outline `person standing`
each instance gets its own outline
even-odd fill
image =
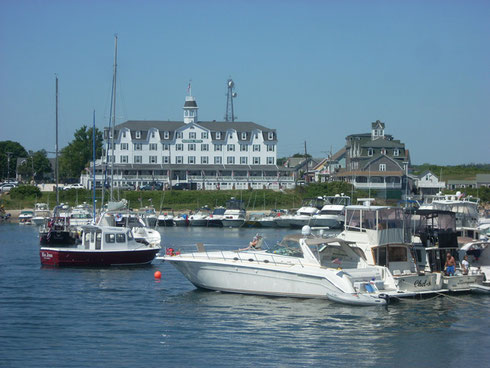
[[[454,257],[448,252],[446,257],[446,261],[445,265],[446,275],[450,276],[454,276],[456,263]]]

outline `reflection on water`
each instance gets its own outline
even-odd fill
[[[287,367],[310,366],[411,367],[415,366],[438,367],[484,366],[490,357],[489,320],[490,297],[466,295],[455,298],[441,297],[419,301],[403,301],[386,309],[378,307],[350,307],[323,300],[296,299],[241,295],[198,290],[170,265],[157,263],[147,268],[71,269],[40,268],[36,232],[30,228],[4,224],[0,229],[0,354],[3,366],[34,366],[57,367],[102,366],[133,367],[138,366]],[[259,231],[272,245],[290,230],[167,228],[161,231],[166,244],[191,250],[198,241],[219,249],[241,248]],[[163,273],[162,281],[155,280],[152,275],[157,268]]]

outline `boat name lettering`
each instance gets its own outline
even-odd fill
[[[46,259],[50,259],[53,258],[53,254],[45,252],[41,252],[42,257]]]
[[[419,279],[417,280],[415,280],[414,285],[416,287],[422,287],[431,286],[431,284],[430,280],[427,279],[423,281]]]

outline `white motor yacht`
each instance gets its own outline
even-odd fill
[[[338,302],[357,305],[385,305],[388,299],[387,294],[403,295],[396,289],[394,279],[385,267],[368,265],[364,259],[361,251],[342,239],[314,237],[305,229],[303,234],[288,235],[275,246],[268,250],[250,249],[234,251],[205,251],[203,244],[198,244],[198,252],[176,255],[172,253],[157,258],[168,262],[177,268],[196,287],[224,292],[289,297],[329,299]]]
[[[46,221],[51,215],[47,204],[45,203],[35,203],[34,211],[34,215],[32,219],[32,221],[36,226],[40,226],[44,224]]]
[[[211,211],[209,207],[208,206],[204,206],[191,215],[189,215],[189,226],[198,226],[200,227],[207,226],[208,221],[208,217],[211,213]]]
[[[275,227],[277,226],[275,220],[280,217],[287,214],[287,210],[278,210],[274,209],[268,214],[264,216],[257,219],[257,224],[261,227],[267,227],[267,228],[271,227]]]
[[[110,206],[111,210],[103,212],[97,222],[97,226],[120,227],[126,227],[131,229],[135,239],[138,242],[150,244],[154,247],[159,247],[161,242],[161,236],[159,232],[146,226],[143,220],[135,213],[125,208],[127,202],[123,201],[118,208],[115,204]]]
[[[173,226],[175,225],[174,219],[175,221],[175,216],[173,210],[170,208],[163,208],[158,216],[157,221],[158,226],[162,226],[166,227]]]
[[[232,228],[237,228],[242,227],[246,220],[246,212],[244,208],[244,204],[242,200],[238,200],[232,197],[231,199],[227,201],[226,205],[226,209],[224,213],[221,221],[223,227]]]
[[[303,200],[302,208],[301,206],[294,215],[288,216],[282,216],[275,221],[279,227],[301,228],[306,225],[310,225],[310,221],[312,220],[312,216],[318,213],[323,206],[325,202],[324,197],[319,197],[315,198],[311,198]]]
[[[223,220],[226,209],[225,207],[220,206],[215,208],[214,208],[213,212],[206,217],[207,222],[206,226],[209,227],[221,227],[223,226],[222,221]]]
[[[325,204],[318,213],[314,214],[311,219],[310,224],[311,227],[327,227],[331,229],[340,229],[343,227],[344,219],[344,208],[351,204],[351,200],[349,196],[345,196],[342,192],[342,194],[333,196],[325,196]]]
[[[34,216],[34,211],[30,210],[22,210],[18,218],[19,224],[24,225],[29,225],[33,224],[33,221],[32,220]]]
[[[433,293],[467,291],[479,288],[483,281],[483,275],[467,275],[457,274],[453,276],[447,276],[440,269],[421,269],[417,260],[415,250],[418,242],[414,241],[408,226],[413,219],[409,215],[405,215],[403,209],[383,206],[371,206],[368,201],[366,205],[350,206],[346,207],[344,231],[338,235],[339,238],[352,242],[364,252],[368,264],[374,265],[385,266],[394,277],[398,289],[404,292],[412,292],[420,295]]]

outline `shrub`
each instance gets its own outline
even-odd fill
[[[10,191],[10,195],[12,199],[16,199],[33,198],[41,196],[41,192],[39,188],[37,186],[25,185],[21,185],[21,186],[13,188]]]

